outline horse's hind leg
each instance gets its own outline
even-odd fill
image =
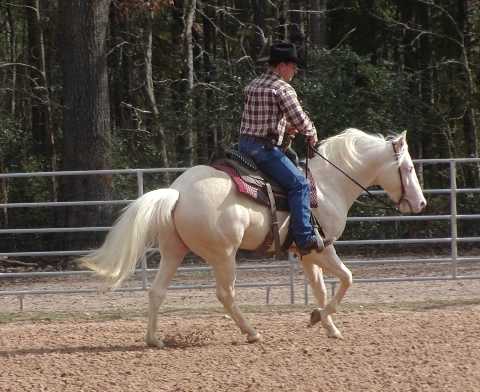
[[[209,260],[215,273],[216,283],[216,295],[219,300],[240,329],[242,333],[247,335],[247,341],[251,343],[261,340],[261,335],[255,330],[245,318],[234,299],[235,291],[234,287],[236,278],[235,269],[235,257],[233,256],[226,260],[222,260],[218,262],[213,262]]]
[[[161,247],[161,260],[159,270],[149,291],[148,325],[145,340],[148,346],[163,347],[163,342],[157,338],[156,334],[157,326],[158,311],[166,296],[169,284],[174,276],[178,267],[183,260],[188,250],[179,240],[173,240],[168,247]]]

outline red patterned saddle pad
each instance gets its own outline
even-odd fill
[[[265,187],[266,180],[260,177],[261,173],[256,171],[253,175],[244,174],[240,174],[236,167],[229,164],[229,160],[224,160],[214,162],[211,166],[226,173],[231,177],[237,188],[238,192],[246,195],[263,205],[270,206],[269,199]],[[279,190],[279,186],[275,184],[272,184],[273,191],[276,203],[277,210],[285,211],[289,211],[287,196],[285,192]],[[318,207],[318,202],[315,182],[309,170],[307,176],[309,185],[310,197],[310,205],[312,209]]]

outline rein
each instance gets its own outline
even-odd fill
[[[380,208],[394,211],[398,214],[398,209],[393,207],[380,198],[376,195],[371,192],[365,187],[343,170],[323,155],[315,148],[308,144],[307,143],[307,148],[323,159],[340,172],[352,182],[364,191],[370,197],[375,200],[384,205],[385,206]],[[400,163],[398,169],[400,178],[401,188],[402,194],[397,204],[399,206],[402,201],[406,201],[410,204],[406,198],[405,200],[405,189],[403,181],[403,177],[400,168]],[[396,150],[394,145],[392,142],[392,147],[395,155],[396,161],[399,162],[399,154]],[[309,154],[307,151],[307,158]]]

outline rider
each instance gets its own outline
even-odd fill
[[[317,235],[310,222],[310,204],[308,182],[304,175],[285,154],[281,147],[285,135],[299,132],[305,135],[310,146],[315,146],[318,141],[317,132],[313,124],[300,105],[295,90],[289,83],[296,73],[298,60],[295,46],[288,42],[276,42],[270,47],[269,68],[265,73],[254,79],[246,86],[245,91],[244,107],[240,129],[239,148],[241,152],[250,156],[261,170],[286,190],[288,197],[288,202],[291,213],[291,225],[296,244],[301,254],[306,254],[313,250],[321,251],[324,247],[322,239]]]

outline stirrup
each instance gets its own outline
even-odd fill
[[[302,248],[298,246],[297,247],[299,252],[301,256],[307,255],[313,251],[320,253],[325,249],[325,245],[321,236],[317,233],[315,233],[315,241],[310,243],[306,248]]]
[[[314,234],[317,240],[318,244],[318,253],[322,252],[324,250],[325,246],[324,237],[323,239],[319,232],[318,227],[316,224],[314,227]]]

